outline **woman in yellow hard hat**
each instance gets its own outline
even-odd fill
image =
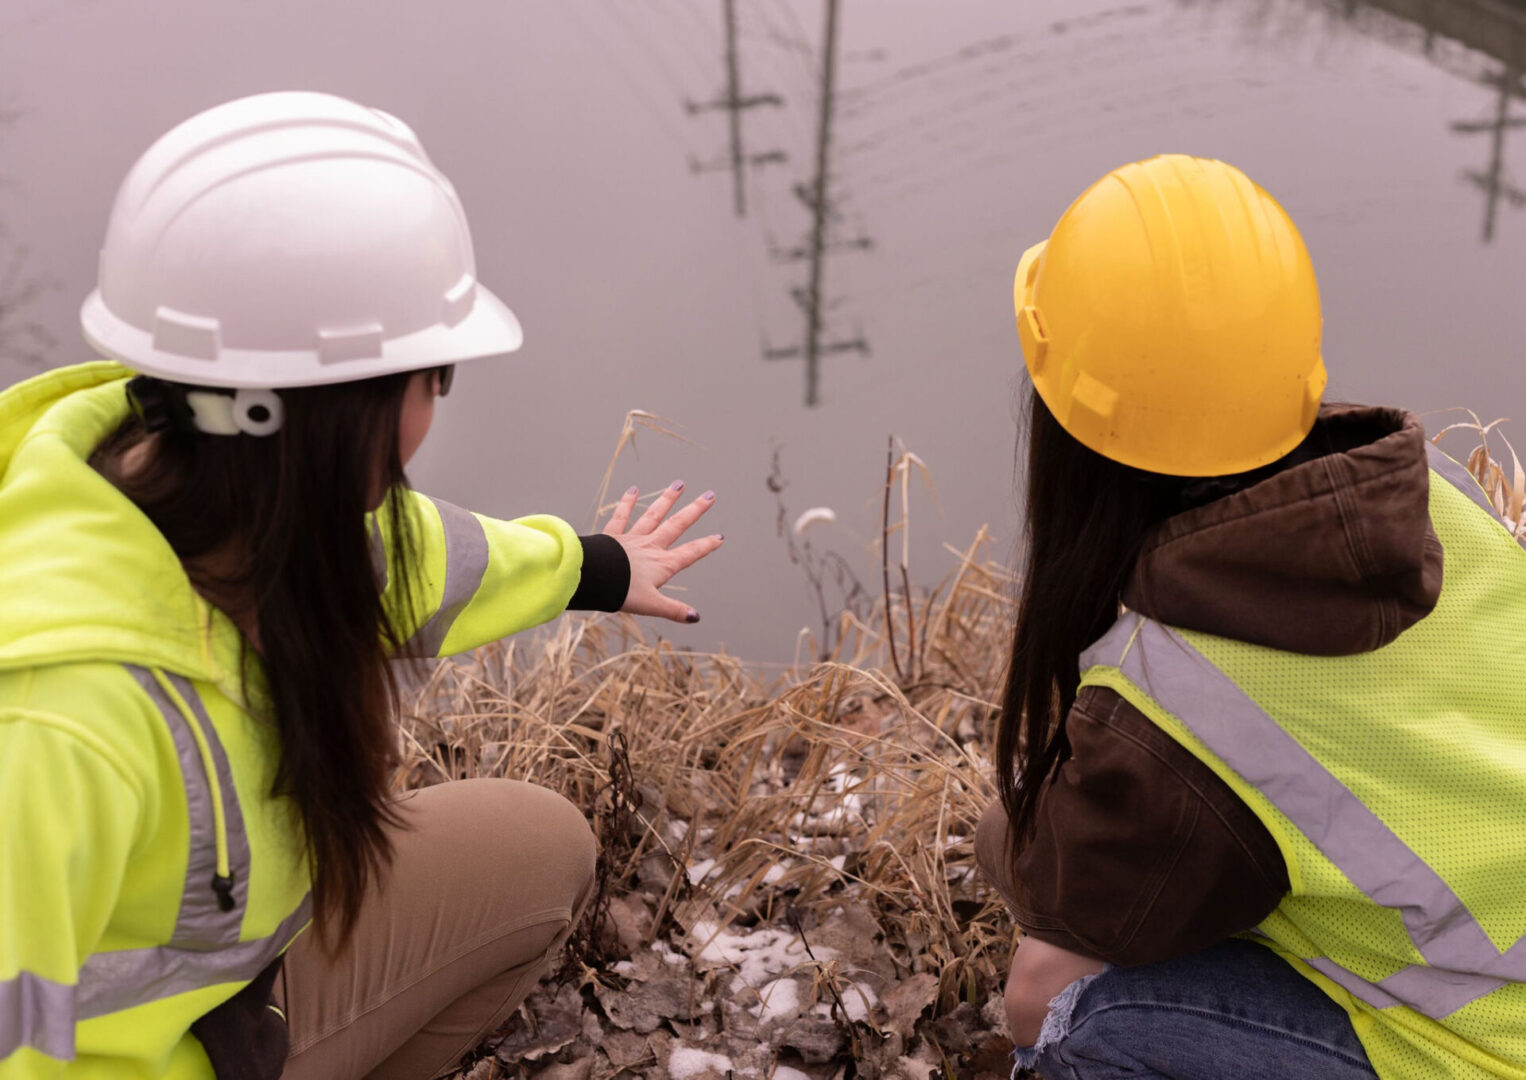
[[[697,620],[694,609],[657,591],[673,574],[719,547],[719,536],[676,542],[713,504],[710,492],[672,513],[684,485],[673,483],[638,518],[629,490],[602,534],[583,538],[553,516],[498,521],[410,491],[405,472],[460,361],[514,352],[522,338],[515,316],[477,281],[470,234],[456,192],[397,118],[330,95],[281,92],[231,102],[185,121],[151,146],[122,183],[100,257],[100,286],[82,308],[85,336],[109,360],[58,369],[0,394],[0,1077],[423,1078],[448,1070],[513,1011],[550,964],[592,894],[596,851],[583,812],[549,790],[509,780],[460,781],[393,798],[398,687],[390,660],[453,655],[580,607]]]
[[[1029,374],[1026,537],[1021,593],[998,741],[999,802],[982,819],[976,850],[1023,930],[1005,997],[1019,1064],[1052,1078],[1526,1078],[1526,736],[1518,706],[1526,675],[1526,551],[1467,471],[1433,447],[1414,416],[1397,409],[1324,404],[1318,290],[1304,243],[1280,205],[1236,169],[1217,161],[1167,155],[1117,169],[1085,192],[1019,265],[1015,285],[1019,335]]]

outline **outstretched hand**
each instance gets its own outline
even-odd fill
[[[694,623],[701,617],[691,605],[658,591],[676,574],[717,549],[725,539],[720,533],[693,540],[676,547],[671,546],[714,504],[715,493],[707,492],[668,518],[684,487],[683,481],[676,481],[656,497],[637,521],[627,529],[638,495],[638,488],[632,487],[620,499],[602,532],[620,541],[630,562],[631,580],[625,603],[621,610],[628,613],[658,616],[681,622]]]

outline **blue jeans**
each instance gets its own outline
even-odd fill
[[[1036,1047],[1017,1049],[1016,1062],[1050,1080],[1273,1080],[1377,1080],[1345,1011],[1271,950],[1248,941],[1232,940],[1184,957],[1132,968],[1115,967],[1077,981],[1054,999]]]

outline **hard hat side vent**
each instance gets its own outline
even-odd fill
[[[383,328],[378,322],[346,328],[324,329],[318,332],[317,352],[321,363],[326,364],[365,359],[378,359],[382,357]]]
[[[154,347],[163,352],[201,360],[216,361],[220,350],[220,322],[216,318],[196,316],[177,311],[167,306],[161,306],[156,310],[153,337]]]
[[[1025,306],[1021,311],[1019,319],[1019,336],[1030,374],[1037,374],[1042,371],[1047,357],[1048,347],[1048,338],[1044,331],[1037,309]]]

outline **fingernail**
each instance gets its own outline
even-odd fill
[[[635,495],[639,493],[638,487],[634,485],[627,489],[625,495],[630,496]]]
[[[676,480],[670,485],[670,489],[676,492],[682,491],[684,487],[684,481],[680,480]]]
[[[724,534],[715,534],[714,539],[718,542],[722,542],[726,539]]]
[[[703,500],[713,500],[715,497],[715,492],[712,490],[704,493],[700,498]]]
[[[698,612],[690,608],[686,616],[685,622],[689,624],[694,624],[700,622],[700,616]]]

